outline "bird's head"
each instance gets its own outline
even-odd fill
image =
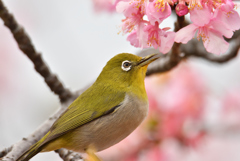
[[[97,82],[101,82],[102,83],[120,88],[125,88],[133,86],[137,87],[138,86],[144,86],[143,82],[145,77],[148,65],[159,57],[158,56],[157,54],[153,54],[145,57],[140,57],[132,54],[126,53],[122,53],[115,56],[109,60],[103,69],[97,80]]]

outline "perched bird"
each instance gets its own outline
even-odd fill
[[[27,161],[38,153],[43,152],[51,151],[63,148],[79,152],[89,152],[88,150],[92,148],[96,151],[101,151],[119,142],[130,134],[145,118],[148,112],[148,101],[144,84],[144,80],[148,65],[158,58],[157,54],[153,54],[142,58],[133,54],[123,53],[115,56],[109,60],[98,77],[94,84],[78,97],[54,123],[47,134],[18,158],[17,161]]]

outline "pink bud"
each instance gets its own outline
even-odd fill
[[[187,14],[189,10],[188,11],[188,7],[184,4],[180,3],[176,5],[178,6],[175,7],[175,10],[178,16],[183,16]]]

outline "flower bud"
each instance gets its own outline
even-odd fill
[[[180,3],[176,5],[178,6],[175,7],[175,10],[178,16],[183,16],[187,14],[189,10],[188,11],[188,7],[184,4]]]

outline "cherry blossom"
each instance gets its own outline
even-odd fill
[[[129,34],[127,38],[131,45],[140,48],[146,48],[152,46],[157,49],[158,48],[160,52],[167,53],[171,49],[174,42],[181,43],[186,43],[194,37],[195,33],[197,33],[197,38],[203,41],[204,46],[208,52],[215,54],[225,53],[230,45],[224,39],[224,37],[231,38],[234,31],[240,29],[240,17],[238,12],[236,11],[237,7],[232,0],[188,0],[117,0],[112,2],[116,7],[116,11],[123,14],[125,17],[122,21],[121,30],[123,34]],[[190,16],[192,23],[183,28],[174,34],[171,30],[167,32],[168,26],[162,26],[162,22],[169,18],[172,13],[173,8],[176,12],[177,16],[184,16],[190,13]],[[98,0],[98,1],[103,3],[104,0]],[[105,0],[106,2],[110,2],[112,0]],[[156,22],[158,25],[156,30]]]
[[[207,51],[216,54],[225,53],[228,48],[229,44],[224,40],[223,36],[230,38],[232,37],[233,33],[230,28],[217,18],[212,13],[209,7],[205,5],[201,8],[196,7],[190,11],[190,17],[193,23],[183,28],[179,31],[177,33],[175,39],[176,42],[179,42],[186,43],[193,38],[197,31],[197,35],[198,39],[202,38],[203,43]],[[218,12],[221,13],[221,11]]]
[[[170,31],[167,32],[167,30],[170,28],[166,28],[160,29],[158,26],[158,22],[156,22],[154,26],[152,25],[145,26],[144,31],[145,32],[146,32],[148,36],[147,37],[148,42],[147,42],[149,46],[153,46],[155,49],[159,48],[159,51],[163,53],[167,53],[171,48],[174,42],[175,33]],[[161,46],[160,48],[158,47]]]
[[[149,2],[148,6],[147,4],[146,14],[149,20],[151,25],[154,25],[156,21],[157,22],[160,23],[165,19],[171,15],[171,8],[169,4],[165,1],[154,0],[153,2]]]

